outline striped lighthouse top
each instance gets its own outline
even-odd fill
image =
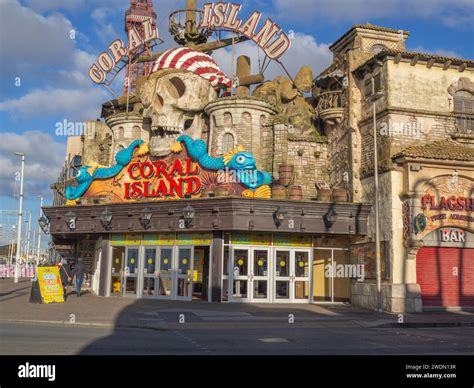
[[[178,69],[190,71],[210,81],[211,85],[214,87],[226,87],[230,88],[232,86],[232,82],[220,69],[212,57],[199,51],[188,48],[174,48],[168,50],[158,57],[154,64],[153,72],[163,69]]]

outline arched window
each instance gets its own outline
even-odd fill
[[[460,132],[466,134],[474,134],[474,95],[467,91],[462,90],[454,93],[454,114],[455,114],[458,126]]]
[[[224,154],[230,151],[235,148],[235,139],[232,133],[225,133],[222,138],[222,151]]]
[[[140,139],[141,135],[141,131],[139,126],[134,126],[132,129],[132,138],[135,139]]]
[[[376,54],[382,51],[388,50],[388,47],[383,44],[375,44],[371,46],[370,51]]]

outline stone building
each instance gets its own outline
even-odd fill
[[[333,63],[315,79],[315,91],[316,108],[328,137],[332,184],[345,183],[354,202],[374,203],[373,129],[375,116],[379,162],[380,195],[377,199],[381,205],[380,224],[383,249],[383,281],[382,291],[384,308],[390,312],[420,311],[422,307],[472,307],[474,290],[469,282],[474,272],[472,206],[454,206],[451,214],[441,214],[442,223],[423,216],[429,209],[421,207],[421,198],[436,186],[437,201],[444,197],[472,198],[474,187],[474,61],[405,51],[405,42],[409,33],[366,24],[354,26],[330,47],[334,55]],[[375,307],[375,285],[372,278],[363,283],[353,283],[352,303],[366,307]],[[453,236],[458,233],[466,237],[464,242],[440,241],[435,235],[446,232],[445,228],[454,228]],[[417,216],[426,223],[431,234],[427,234],[413,226]],[[369,220],[369,245],[374,236],[374,211]],[[463,274],[451,275],[451,268],[463,268]],[[450,191],[450,181],[455,182],[456,188]],[[424,275],[430,270],[432,277]]]

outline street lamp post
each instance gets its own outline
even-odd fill
[[[26,255],[25,262],[28,267],[29,261],[30,246],[31,234],[31,211],[29,211],[29,216],[27,221],[24,222],[27,224],[26,231]]]
[[[36,262],[36,266],[38,266],[39,265],[41,248],[41,236],[42,232],[41,230],[41,226],[39,226],[38,233],[38,242],[37,249]],[[39,196],[40,200],[40,219],[42,216],[42,211],[43,201],[43,197],[41,196]]]
[[[375,221],[376,267],[376,308],[378,313],[382,312],[382,301],[381,278],[381,260],[380,239],[379,216],[379,197],[378,156],[377,133],[376,103],[376,101],[385,95],[379,91],[373,95],[372,99],[373,107],[373,116],[374,160],[374,186],[375,196],[374,200],[375,204]]]
[[[25,154],[19,152],[14,154],[21,157],[21,162],[20,183],[19,204],[17,234],[16,259],[15,265],[14,282],[18,283],[19,279],[19,275],[20,269],[19,265],[20,257],[21,235],[22,221],[23,192],[24,170],[25,158]]]

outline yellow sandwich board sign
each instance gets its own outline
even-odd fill
[[[38,280],[42,299],[43,303],[47,304],[52,303],[59,303],[64,302],[64,298],[63,289],[59,273],[58,267],[54,266],[48,267],[37,267]]]

